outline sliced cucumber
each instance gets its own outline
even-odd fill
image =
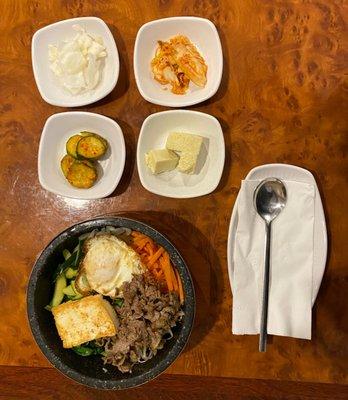
[[[82,139],[78,141],[76,149],[77,156],[80,158],[90,159],[92,160],[97,159],[104,155],[107,149],[106,142],[105,140],[96,135],[88,136],[82,137]]]
[[[103,141],[104,144],[107,149],[108,145],[107,140],[103,138],[103,137],[98,134],[91,132],[86,131],[82,131],[81,133],[80,131],[80,135],[84,137],[89,136],[93,136],[98,138]]]
[[[61,163],[61,168],[64,175],[66,177],[68,173],[69,169],[74,161],[75,159],[68,154],[67,154],[62,158]]]
[[[97,172],[95,168],[88,165],[82,161],[75,161],[71,166],[69,170],[67,175],[67,179],[71,185],[80,188],[90,188],[95,182],[97,178]]]
[[[63,291],[64,294],[67,295],[70,300],[77,300],[83,297],[76,289],[74,280],[72,280],[69,286],[66,287]]]
[[[75,277],[76,276],[78,272],[77,269],[74,269],[70,267],[69,268],[65,270],[65,275],[67,279],[71,279]]]
[[[66,150],[69,155],[74,158],[77,158],[77,154],[76,151],[78,142],[80,141],[82,137],[79,135],[75,135],[71,137],[70,137],[67,142],[66,145]]]
[[[84,137],[89,136],[93,136],[97,134],[90,132],[86,131],[82,131],[81,130],[80,135]]]
[[[57,278],[55,285],[54,294],[51,303],[50,302],[51,307],[55,307],[59,305],[63,301],[64,295],[64,294],[63,290],[66,288],[67,284],[65,275],[62,272]]]
[[[63,253],[63,256],[65,260],[69,259],[71,255],[70,251],[66,249],[64,249],[62,253]]]
[[[76,294],[71,284],[69,285],[63,289],[63,292],[65,295],[74,297]]]

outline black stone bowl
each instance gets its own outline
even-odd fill
[[[79,223],[62,232],[48,244],[35,263],[29,281],[27,295],[27,309],[30,326],[34,337],[42,352],[53,366],[68,377],[82,384],[99,389],[122,389],[134,387],[145,383],[157,376],[173,363],[183,349],[189,338],[193,323],[195,311],[195,300],[194,289],[190,273],[183,259],[177,249],[160,233],[146,224],[131,219],[120,217],[100,218]],[[183,320],[173,330],[174,337],[167,341],[163,349],[158,352],[156,356],[144,363],[135,365],[131,373],[122,373],[112,365],[104,364],[100,356],[81,357],[68,349],[63,349],[62,344],[57,332],[52,314],[44,308],[50,301],[53,293],[52,275],[58,263],[62,262],[62,250],[66,248],[70,249],[74,248],[80,235],[96,228],[108,226],[125,227],[142,232],[150,237],[157,243],[167,250],[173,263],[181,277],[185,294],[184,315]]]

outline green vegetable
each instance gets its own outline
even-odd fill
[[[73,135],[73,136],[69,138],[66,144],[66,150],[68,154],[72,157],[76,159],[77,158],[77,154],[76,151],[78,142],[81,140],[81,136],[79,135]]]
[[[76,289],[74,280],[72,280],[69,286],[66,287],[63,291],[63,292],[69,299],[70,300],[77,300],[82,298],[83,297]]]
[[[55,285],[54,293],[53,297],[49,306],[52,307],[58,306],[62,302],[64,297],[64,293],[63,291],[66,287],[67,285],[66,278],[64,274],[60,274],[57,279]]]
[[[88,135],[90,136],[85,136],[80,139],[77,144],[76,149],[76,153],[78,158],[87,159],[97,159],[104,155],[107,149],[107,142],[102,138],[98,135],[92,135],[94,136]]]
[[[94,352],[94,350],[88,347],[80,346],[75,346],[77,347],[73,347],[73,351],[79,355],[82,356],[89,356],[93,354]]]
[[[71,255],[70,251],[66,249],[64,249],[62,253],[63,253],[63,256],[65,260],[69,259]]]
[[[77,275],[78,271],[77,269],[74,269],[70,267],[68,267],[65,271],[65,275],[67,279],[71,279],[75,277]]]
[[[74,267],[77,268],[78,268],[80,260],[81,260],[82,254],[82,248],[84,241],[79,239],[79,242],[77,247],[76,256],[74,263]]]
[[[53,281],[56,281],[57,277],[64,271],[70,267],[72,267],[72,269],[77,269],[79,265],[82,255],[82,246],[84,241],[79,239],[78,246],[77,244],[76,248],[69,258],[65,259],[64,263],[59,264],[55,271],[53,275]],[[67,255],[66,251],[69,251],[67,250],[63,250],[63,254]]]
[[[95,345],[94,341],[90,342],[87,342],[83,345],[77,346],[72,348],[72,350],[76,353],[81,356],[87,356],[94,355],[103,354],[104,351],[103,348]]]
[[[72,300],[73,301],[81,299],[83,296],[79,294],[77,295],[71,296],[67,295],[68,300]]]
[[[103,141],[104,144],[106,148],[108,147],[108,143],[107,143],[106,139],[105,139],[99,135],[98,134],[86,131],[82,131],[81,133],[80,131],[80,135],[85,137],[88,136],[93,136],[98,138],[102,141]]]
[[[73,253],[70,257],[63,262],[64,263],[59,264],[56,270],[53,275],[53,280],[56,281],[57,277],[64,271],[69,267],[74,266],[74,265],[76,261],[76,257],[77,253]]]
[[[69,285],[63,289],[63,293],[68,296],[73,297],[76,295],[76,294],[71,284]]]
[[[66,177],[69,170],[71,166],[75,160],[74,158],[67,154],[62,158],[61,163],[61,169],[65,177]]]
[[[118,307],[122,307],[123,303],[124,303],[124,299],[122,298],[115,298],[113,301],[113,305]]]

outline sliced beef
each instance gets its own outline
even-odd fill
[[[111,338],[99,339],[98,344],[104,347],[105,353],[104,358],[104,362],[117,366],[121,372],[131,372],[132,366],[138,362],[144,362],[154,356],[158,350],[162,348],[165,342],[164,336],[172,331],[171,330],[182,317],[183,313],[180,306],[179,298],[175,292],[170,292],[164,293],[155,278],[150,274],[134,275],[132,280],[123,284],[122,291],[124,299],[124,303],[121,307],[115,306],[115,310],[119,321],[117,332],[115,336]]]

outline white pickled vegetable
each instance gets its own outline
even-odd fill
[[[96,88],[100,81],[102,74],[103,60],[107,55],[106,49],[100,36],[94,38],[88,34],[81,26],[76,25],[72,27],[78,33],[73,39],[65,41],[56,45],[48,45],[48,57],[50,64],[50,68],[61,84],[66,89],[73,95],[80,94]]]

